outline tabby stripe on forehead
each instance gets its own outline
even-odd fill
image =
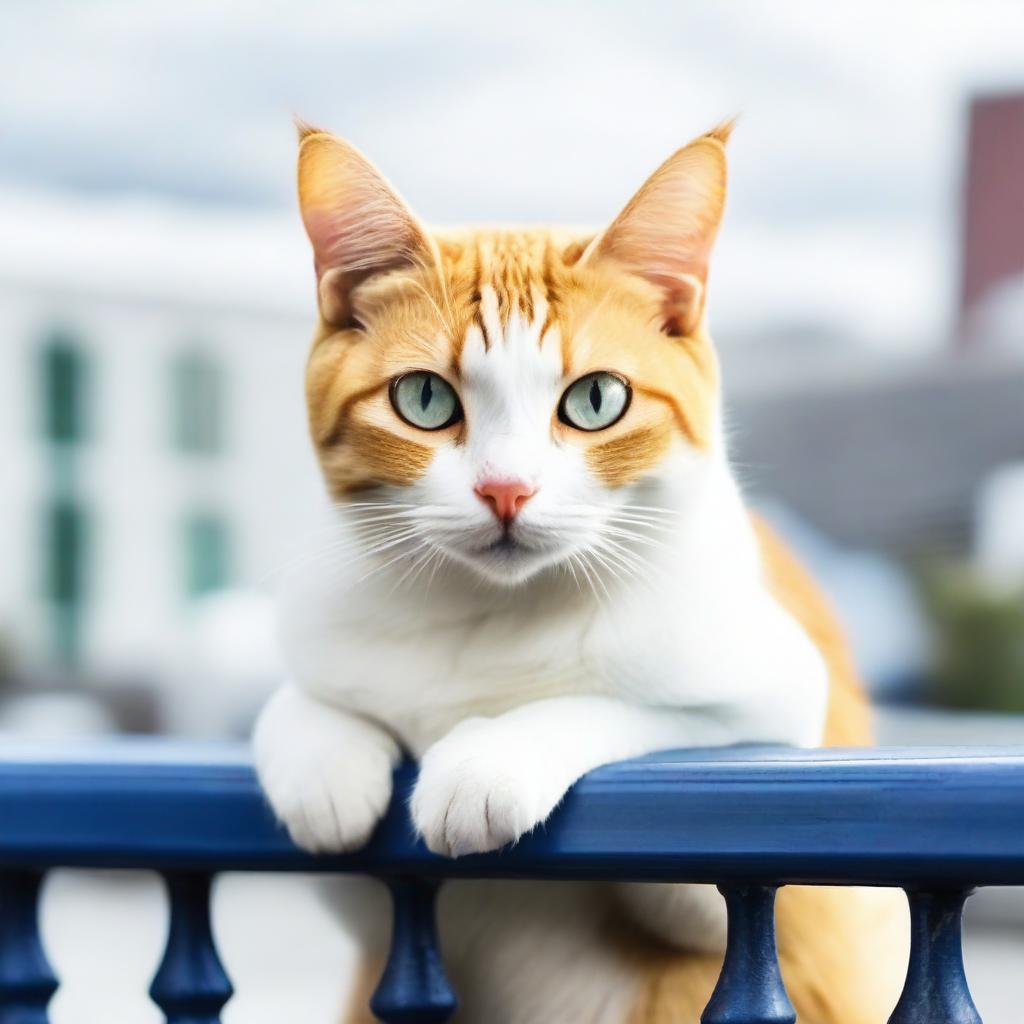
[[[491,342],[484,319],[482,307],[484,280],[484,260],[479,240],[473,248],[473,290],[471,298],[474,309],[472,318],[480,330],[485,351],[489,351]]]
[[[554,253],[552,244],[550,239],[545,239],[542,275],[546,306],[546,315],[538,335],[539,342],[542,346],[547,331],[556,321],[556,310],[558,302],[558,290],[554,278]]]
[[[522,313],[527,323],[531,323],[535,315],[534,298],[532,289],[521,267],[515,266],[516,278],[515,285],[519,292],[520,300],[519,305]]]
[[[490,351],[491,343],[488,331],[482,311],[478,310],[474,320],[479,327],[482,335],[485,351]]]

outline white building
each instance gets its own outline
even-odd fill
[[[0,197],[0,541],[0,640],[12,650],[19,673],[31,677],[57,667],[98,679],[167,672],[187,661],[196,598],[221,588],[267,584],[295,548],[295,535],[323,504],[305,427],[301,376],[315,312],[312,269],[297,217],[255,219],[220,213],[210,216],[130,203],[89,205],[21,195]]]

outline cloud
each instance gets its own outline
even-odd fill
[[[294,208],[292,111],[344,133],[371,155],[428,219],[443,222],[483,220],[599,222],[609,217],[666,153],[726,114],[743,113],[732,149],[732,185],[728,227],[738,237],[771,239],[780,253],[815,235],[862,288],[880,251],[895,281],[949,272],[967,94],[972,87],[1023,83],[1024,5],[911,2],[672,3],[612,4],[526,0],[518,4],[208,3],[192,0],[156,5],[109,2],[8,5],[0,48],[6,86],[0,98],[0,182],[11,188],[45,188],[91,196],[141,195],[196,205],[289,212]],[[915,329],[932,332],[951,281],[936,277],[928,297],[917,284],[912,293],[924,306]],[[799,301],[798,290],[780,279],[779,261],[768,260],[749,288]],[[936,259],[923,248],[934,243],[943,251]]]
[[[1024,9],[1007,5],[886,5],[869,3],[692,5],[502,4],[206,4],[186,0],[170,5],[44,3],[7,8],[0,52],[8,84],[0,111],[0,175],[9,182],[47,183],[89,190],[144,190],[215,202],[282,204],[290,200],[291,132],[287,115],[293,109],[351,136],[444,217],[475,216],[481,200],[497,215],[549,216],[571,183],[568,201],[582,213],[598,213],[608,184],[621,189],[688,136],[738,108],[747,114],[736,145],[774,186],[746,204],[759,217],[781,208],[797,216],[809,184],[814,217],[831,205],[848,208],[874,191],[889,209],[916,203],[923,171],[949,161],[948,134],[935,127],[959,123],[958,94],[974,73],[990,75],[1024,54]]]

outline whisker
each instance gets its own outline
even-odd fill
[[[596,566],[588,566],[588,556],[593,555],[593,548],[580,553],[582,556],[581,565],[590,580],[591,576],[598,586],[599,585],[606,599],[610,602],[611,596]],[[598,596],[595,588],[595,598],[599,597]],[[594,569],[592,575],[590,569]]]
[[[407,539],[417,535],[419,532],[417,528],[407,528],[396,534],[392,534],[379,542],[367,548],[360,549],[357,553],[358,556],[371,556],[380,552],[386,550]]]
[[[386,568],[402,558],[408,557],[430,542],[422,541],[410,552],[400,552],[380,565],[373,568],[355,581],[357,584],[362,582]]]
[[[591,573],[584,559],[580,553],[576,552],[571,555],[571,559],[578,567],[585,580],[594,599],[600,601],[600,597],[597,592]]]
[[[267,572],[260,582],[265,584],[272,576],[282,576],[304,566],[320,561],[332,561],[334,556],[338,553],[356,545],[353,537],[344,536],[335,539],[329,543],[322,543],[301,551],[286,559],[279,565]]]
[[[381,522],[393,521],[415,517],[416,513],[412,510],[401,510],[371,514],[367,511],[344,515],[344,523],[350,525],[366,525]]]
[[[602,534],[627,539],[648,547],[663,548],[667,546],[665,540],[659,537],[653,538],[644,536],[629,530],[614,526],[606,525],[601,529]]]
[[[596,546],[603,550],[607,557],[611,558],[629,572],[633,578],[650,586],[654,586],[657,567],[650,562],[640,557],[638,553],[632,551],[611,538],[605,537],[599,540]]]
[[[428,543],[423,554],[418,555],[410,564],[396,581],[388,593],[388,597],[403,584],[407,579],[411,587],[419,573],[432,557],[434,553],[433,546]]]
[[[355,548],[368,543],[372,544],[375,539],[390,536],[395,536],[406,531],[419,529],[415,523],[395,523],[376,526],[363,530],[352,528],[347,528],[344,534],[335,541],[329,544],[319,546],[315,554],[321,554],[349,547]]]
[[[595,547],[590,549],[590,553],[597,561],[604,568],[619,582],[624,584],[628,582],[626,578],[622,575],[622,570],[611,561],[599,548]]]
[[[665,516],[673,516],[677,517],[681,514],[680,510],[661,506],[652,506],[632,504],[627,504],[620,506],[623,510],[659,514]]]
[[[631,515],[613,515],[607,518],[607,522],[628,527],[641,528],[645,531],[664,535],[679,536],[681,532],[679,523],[664,522],[639,518]]]
[[[376,525],[365,530],[353,530],[353,536],[345,539],[349,544],[368,543],[379,537],[390,535],[409,529],[418,529],[417,524],[403,523],[397,524],[388,524]]]
[[[434,564],[427,579],[425,586],[425,592],[428,592],[439,570],[446,560],[446,554],[443,548],[435,544],[434,546]]]
[[[343,556],[350,555],[328,563],[326,567],[332,574],[336,574],[356,563],[366,558],[380,554],[408,541],[418,535],[419,531],[415,528],[408,528],[397,534],[390,534],[376,543],[367,548],[354,544],[348,546],[350,550],[354,549],[351,554],[345,550],[339,551]]]
[[[574,555],[571,554],[566,562],[562,563],[564,568],[570,573],[575,584],[579,592],[582,593],[582,587],[574,565]]]
[[[337,502],[333,503],[332,507],[337,510],[344,511],[361,508],[387,508],[391,509],[406,508],[415,508],[420,507],[414,503],[403,503],[388,501],[374,501],[372,502]]]

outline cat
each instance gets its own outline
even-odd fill
[[[542,824],[575,780],[598,765],[663,749],[758,741],[806,746],[870,741],[866,704],[837,627],[813,585],[776,538],[746,510],[725,449],[718,364],[706,320],[707,268],[725,205],[728,123],[697,138],[664,161],[609,225],[598,233],[539,227],[428,231],[374,166],[348,142],[301,124],[298,178],[301,213],[314,255],[319,319],[305,378],[310,431],[331,503],[328,525],[283,590],[280,633],[291,680],[270,699],[253,732],[256,767],[270,804],[297,844],[313,852],[352,850],[366,843],[391,799],[391,771],[405,752],[421,762],[409,811],[428,848],[449,857],[498,849]],[[715,982],[725,941],[724,902],[711,886],[450,882],[442,891],[439,926],[461,1006],[457,1020],[490,1024],[695,1022]],[[891,893],[786,888],[778,900],[780,956],[794,1003],[809,1024],[882,1021],[898,995],[906,925]],[[360,919],[365,961],[348,1020],[371,1020],[364,1003],[382,958],[381,907]]]

